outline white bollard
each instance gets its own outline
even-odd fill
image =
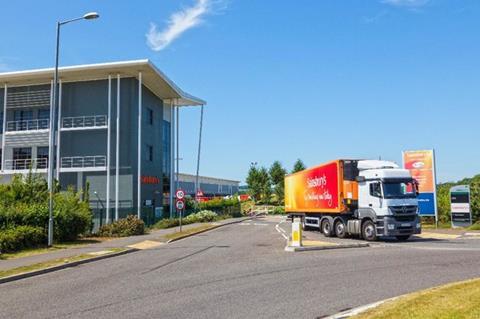
[[[292,223],[292,227],[291,246],[294,247],[302,247],[302,235],[301,218],[294,218]]]

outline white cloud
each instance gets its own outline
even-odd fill
[[[151,23],[149,31],[146,35],[147,40],[147,44],[153,51],[160,51],[166,48],[175,40],[181,36],[184,32],[201,24],[204,16],[212,12],[214,6],[219,4],[220,0],[195,0],[196,2],[193,6],[184,8],[183,9],[172,14],[169,18],[167,26],[162,30],[160,31],[155,23]]]
[[[388,4],[399,7],[403,7],[416,8],[421,7],[427,4],[430,0],[383,0],[382,2],[386,4]]]

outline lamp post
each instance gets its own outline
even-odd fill
[[[53,242],[53,191],[54,159],[55,121],[57,104],[58,72],[59,52],[60,30],[61,26],[71,22],[82,20],[90,20],[98,18],[99,14],[95,12],[90,12],[81,17],[64,21],[57,22],[56,35],[55,65],[53,87],[53,100],[51,104],[50,115],[50,123],[49,127],[50,131],[49,142],[48,169],[48,177],[49,203],[49,212],[48,235],[48,246],[52,246]]]

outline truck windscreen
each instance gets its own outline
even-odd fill
[[[383,190],[384,198],[416,198],[416,184],[412,181],[397,181],[393,182],[384,181],[383,184]]]

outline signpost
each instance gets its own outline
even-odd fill
[[[470,201],[470,189],[468,185],[458,185],[460,186],[455,186],[450,189],[451,215],[451,219],[452,227],[467,227],[471,225],[472,221]]]
[[[179,214],[179,219],[180,233],[182,230],[182,212],[184,211],[185,207],[185,193],[182,189],[178,189],[176,192],[176,204],[175,202],[176,209]]]
[[[404,151],[402,155],[404,168],[409,170],[413,178],[416,179],[419,185],[419,194],[418,198],[419,206],[419,216],[434,216],[436,225],[437,225],[438,221],[436,197],[436,182],[435,159],[434,150],[420,150],[418,151]]]

